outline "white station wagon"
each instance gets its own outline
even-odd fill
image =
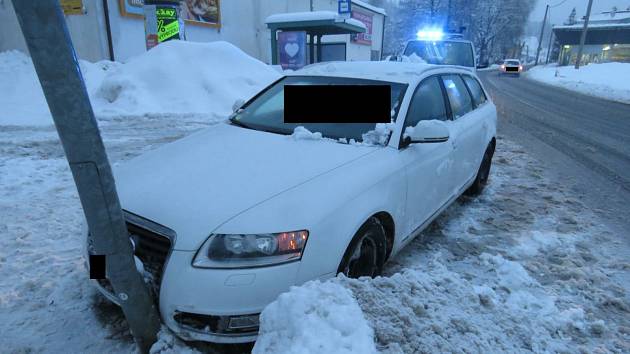
[[[319,63],[283,77],[236,110],[231,119],[149,152],[126,163],[114,173],[139,269],[152,286],[164,323],[182,339],[229,343],[250,342],[257,338],[259,313],[281,293],[309,280],[333,277],[341,272],[350,277],[375,276],[381,272],[382,266],[464,192],[479,193],[487,182],[496,140],[496,109],[474,73],[468,68],[396,62]],[[391,85],[392,124],[301,124],[283,124],[284,86],[291,84],[380,84]],[[95,281],[95,285],[109,300],[119,303],[107,279]],[[87,253],[91,250],[88,230]]]

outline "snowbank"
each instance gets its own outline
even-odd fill
[[[274,353],[351,353],[363,354],[376,353],[373,337],[373,330],[368,324],[359,306],[349,290],[333,282],[327,282],[311,281],[299,287],[292,287],[290,291],[281,295],[263,311],[260,318],[261,324],[260,334],[253,350],[253,354]]]
[[[9,51],[0,53],[0,92],[0,108],[0,125],[29,125],[52,124],[49,111],[30,58],[18,51]]]
[[[169,41],[124,63],[102,61],[95,64],[80,60],[80,66],[95,113],[99,118],[108,117],[173,114],[178,115],[200,115],[209,120],[223,119],[231,113],[232,106],[237,99],[247,99],[281,75],[269,66],[247,55],[235,46],[226,42],[198,43],[178,41]],[[0,104],[3,108],[0,114],[0,125],[51,125],[52,120],[30,58],[19,51],[0,52],[0,74],[3,78],[0,85],[3,95],[0,99]]]
[[[280,76],[273,68],[249,56],[236,47],[226,42],[200,43],[177,41],[169,41],[158,46],[144,54],[134,58],[106,77],[95,95],[94,103],[99,113],[107,115],[128,114],[140,115],[153,112],[183,114],[211,114],[223,118],[231,113],[232,106],[237,99],[248,99],[263,87]]]
[[[614,63],[591,64],[582,67],[576,71],[573,66],[558,66],[554,65],[538,66],[531,69],[525,73],[528,78],[582,93],[603,98],[626,103],[630,103],[630,84],[628,81],[630,77],[630,63]]]

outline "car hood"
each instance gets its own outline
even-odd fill
[[[379,147],[356,146],[325,140],[297,140],[292,137],[236,127],[226,123],[214,126],[135,158],[115,169],[116,185],[123,209],[173,229],[177,234],[175,250],[196,250],[213,230],[236,215],[268,199],[373,151]],[[278,230],[261,230],[261,232],[282,231]]]

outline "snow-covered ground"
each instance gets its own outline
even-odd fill
[[[431,352],[628,352],[630,348],[630,287],[628,271],[630,264],[624,256],[630,249],[620,236],[609,232],[577,197],[559,183],[547,179],[540,163],[532,159],[516,144],[499,138],[490,185],[480,198],[461,198],[424,233],[424,237],[413,242],[387,266],[383,278],[355,280],[337,277],[329,282],[351,290],[363,314],[349,312],[350,304],[326,304],[328,311],[319,310],[309,311],[309,323],[314,322],[313,314],[320,315],[320,325],[353,336],[359,335],[346,329],[345,322],[334,321],[338,312],[348,313],[357,329],[366,321],[375,331],[374,339],[362,335],[365,342],[354,346],[366,348],[373,342],[379,351],[390,353]],[[283,317],[272,304],[262,315],[263,330],[254,352],[267,353],[280,346],[278,339],[283,337],[287,346],[296,338],[288,328],[301,328],[301,317]],[[308,284],[290,292],[278,300],[287,312],[303,307],[303,301],[326,297],[317,285]],[[318,353],[316,343],[305,352]]]
[[[591,64],[581,67],[576,71],[573,66],[557,66],[553,64],[542,66],[533,67],[525,73],[528,78],[582,93],[603,98],[626,103],[630,103],[630,63],[623,63],[611,62],[613,63]]]
[[[489,187],[480,198],[461,198],[424,233],[386,266],[384,277],[355,280],[340,277],[324,282],[310,282],[281,296],[263,312],[261,334],[254,353],[384,352],[389,353],[430,352],[630,352],[630,247],[622,236],[611,233],[561,181],[549,180],[541,164],[512,142],[499,138]],[[4,100],[0,105],[0,345],[3,352],[133,352],[135,348],[119,309],[105,301],[90,285],[81,255],[81,207],[57,135],[41,102],[34,99],[16,102]],[[131,64],[93,64],[116,70],[117,75],[105,70],[101,84],[91,84],[87,73],[88,90],[107,93],[105,82],[121,82],[119,98],[95,107],[111,161],[116,164],[215,123],[229,113],[232,104],[194,108],[190,113],[149,107],[162,99],[141,88],[152,76],[122,69]],[[164,329],[151,352],[160,353],[250,349],[246,347],[231,348],[184,343]],[[23,73],[14,77],[16,83],[29,82],[33,76],[28,58],[15,53],[2,53],[0,58]],[[245,97],[276,76],[275,71],[251,85],[244,79],[235,85],[230,101]],[[258,62],[249,62],[249,69],[221,73],[226,81],[246,71],[266,73],[268,67]],[[176,76],[172,99],[185,99],[185,95],[201,95],[181,90]],[[32,85],[23,84],[21,94],[37,92]],[[147,66],[171,57],[168,52],[153,62],[145,57]],[[211,89],[199,97],[213,100]],[[204,85],[196,84],[186,90],[197,90]]]

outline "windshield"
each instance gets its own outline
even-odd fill
[[[413,41],[409,42],[404,52],[405,57],[415,54],[430,64],[451,65],[457,65],[470,67],[474,66],[473,52],[471,44],[468,42],[452,41],[445,40],[441,41]]]
[[[505,62],[506,65],[517,66],[521,64],[517,61],[511,60],[507,60],[509,61],[505,61]]]
[[[362,135],[375,129],[376,123],[302,123],[296,124],[284,123],[284,85],[391,85],[391,102],[392,120],[394,122],[407,85],[398,83],[349,78],[306,76],[288,76],[275,83],[251,101],[235,114],[231,120],[234,124],[252,129],[288,135],[292,134],[296,127],[302,126],[312,132],[319,132],[324,137],[335,139],[353,139],[358,142],[362,141]],[[347,102],[351,105],[362,103],[360,102]],[[325,104],[325,102],[314,102],[311,104]]]

